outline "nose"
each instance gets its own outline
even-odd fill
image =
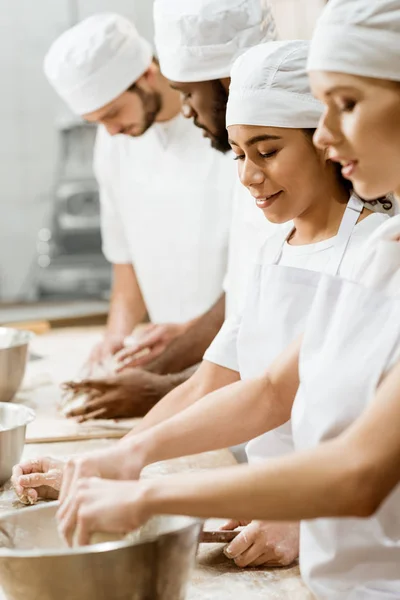
[[[248,159],[244,159],[244,161],[239,164],[239,177],[241,182],[245,187],[250,188],[253,186],[258,185],[264,183],[265,177],[264,173],[258,166]]]
[[[318,148],[324,150],[339,143],[341,139],[341,133],[340,128],[336,122],[336,120],[328,109],[326,111],[321,117],[316,131],[313,137],[314,145]]]

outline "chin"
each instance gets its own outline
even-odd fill
[[[380,182],[375,179],[374,181],[369,181],[353,179],[352,182],[354,190],[363,200],[371,201],[380,198],[384,197],[394,190],[388,189],[388,185],[384,185],[382,181]]]
[[[270,223],[278,225],[284,224],[290,221],[294,217],[290,216],[277,214],[276,212],[272,213],[269,209],[261,209],[264,216]]]

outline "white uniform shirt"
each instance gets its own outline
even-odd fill
[[[107,259],[114,264],[133,264],[150,319],[154,322],[185,322],[207,311],[223,292],[223,281],[226,272],[230,222],[231,218],[233,177],[231,159],[212,149],[200,130],[180,115],[167,123],[155,124],[142,136],[135,138],[122,135],[111,137],[103,127],[99,127],[95,150],[94,167],[100,190],[103,251]]]
[[[256,205],[254,199],[246,188],[240,182],[237,173],[235,173],[235,185],[233,203],[233,211],[229,243],[229,249],[228,270],[224,285],[226,293],[226,316],[240,312],[246,297],[246,289],[252,266],[260,248],[267,238],[275,234],[279,225],[274,225],[267,220],[261,210]]]
[[[240,372],[237,351],[237,339],[241,323],[241,311],[230,315],[224,323],[220,331],[204,355],[204,359],[224,367]],[[279,262],[279,265],[312,270],[312,271],[323,272],[329,261],[334,244],[336,238],[331,238],[314,244],[296,246],[285,243]],[[359,222],[355,227],[339,270],[341,277],[351,278],[357,262],[357,257],[362,246],[373,232],[382,224],[389,220],[388,214],[374,213]],[[276,247],[272,238],[264,244],[258,259],[264,264],[268,264],[273,260]],[[289,234],[291,227],[289,223],[287,229]]]

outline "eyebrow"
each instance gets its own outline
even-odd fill
[[[247,146],[251,146],[255,144],[264,141],[275,140],[279,140],[282,138],[279,136],[266,134],[262,134],[248,139],[245,144]],[[234,140],[230,139],[229,140],[230,145],[239,146]]]
[[[353,92],[353,93],[358,91],[354,88],[349,86],[334,86],[330,88],[325,92],[326,97],[327,96],[330,96],[335,93],[338,92],[342,91]]]

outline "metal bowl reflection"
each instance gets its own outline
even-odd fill
[[[52,503],[9,513],[0,518],[0,577],[2,587],[7,600],[52,600],[56,599],[93,600],[181,600],[185,598],[186,587],[195,558],[202,521],[187,517],[158,517],[153,519],[130,539],[109,542],[78,548],[67,548],[58,535],[55,517],[58,503]]]
[[[29,343],[33,336],[32,332],[15,329],[8,327],[0,327],[0,402],[9,402],[13,398],[21,383],[26,369],[28,349]]]
[[[3,485],[11,476],[13,466],[19,462],[21,458],[25,443],[26,427],[35,417],[34,411],[22,405],[9,403],[0,403],[0,485]]]

